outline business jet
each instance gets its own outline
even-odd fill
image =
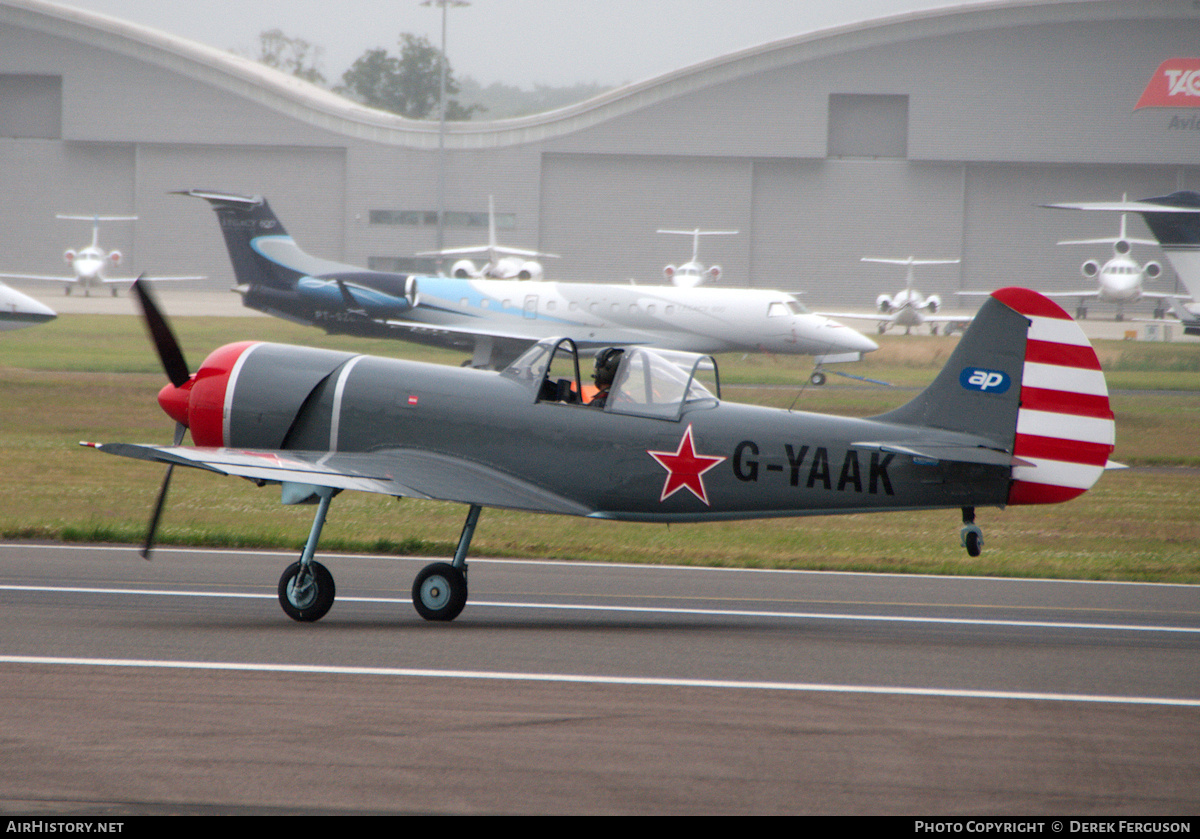
[[[1124,215],[1133,211],[1141,216],[1156,240],[1148,244],[1159,244],[1191,298],[1191,302],[1179,300],[1182,295],[1142,292],[1140,296],[1169,301],[1174,314],[1190,314],[1192,320],[1200,319],[1200,312],[1195,311],[1200,297],[1200,193],[1192,191],[1179,191],[1162,197],[1116,202],[1089,202],[1041,205],[1048,208],[1093,211],[1122,212],[1122,234],[1124,230]],[[1155,262],[1154,274],[1147,273],[1147,277],[1157,277],[1161,269]],[[1155,317],[1161,317],[1163,304],[1157,304]]]
[[[121,264],[124,255],[118,250],[107,251],[99,245],[98,238],[100,221],[136,221],[138,216],[114,216],[57,214],[56,219],[91,221],[93,225],[93,234],[91,243],[83,248],[66,250],[63,255],[64,260],[73,270],[72,276],[32,274],[0,273],[0,278],[59,282],[64,283],[65,294],[70,295],[74,287],[81,286],[86,296],[90,296],[90,290],[94,287],[100,288],[109,286],[113,297],[118,296],[118,284],[132,284],[137,277],[107,277],[105,271]],[[165,280],[201,280],[206,278],[202,275],[196,276],[158,276],[146,278],[154,281]]]
[[[32,298],[0,282],[0,331],[15,330],[47,322],[56,318],[57,314],[47,306]]]
[[[899,265],[907,267],[905,288],[894,295],[880,294],[875,301],[878,314],[832,313],[826,312],[818,313],[827,317],[876,320],[878,332],[883,335],[890,327],[903,327],[907,336],[913,328],[928,324],[932,335],[936,335],[941,324],[946,335],[958,328],[963,328],[971,321],[970,317],[937,315],[942,302],[938,295],[924,296],[914,285],[914,266],[924,266],[958,264],[960,259],[920,259],[910,256],[904,259],[863,257],[861,262]]]
[[[1132,201],[1042,205],[1048,208],[1129,213],[1138,213],[1145,222],[1187,291],[1190,300],[1183,299],[1184,295],[1160,295],[1168,300],[1170,312],[1183,324],[1185,334],[1200,335],[1200,193],[1193,191],[1178,191],[1169,195]]]
[[[815,356],[817,366],[809,380],[818,385],[825,380],[822,364],[857,360],[879,347],[871,339],[833,320],[810,313],[790,294],[759,289],[691,289],[662,285],[547,282],[413,275],[375,271],[317,258],[302,251],[261,196],[250,197],[208,190],[192,190],[181,193],[208,201],[218,216],[245,306],[290,320],[323,328],[328,332],[401,339],[472,350],[471,367],[501,368],[533,344],[548,337],[570,336],[582,350],[622,345],[638,345],[705,353],[757,351]]]
[[[489,196],[489,240],[487,245],[452,248],[418,253],[417,256],[455,256],[471,254],[486,254],[488,261],[479,267],[469,259],[458,260],[453,265],[450,272],[451,276],[461,279],[471,278],[541,280],[544,276],[544,269],[537,259],[544,258],[558,258],[558,255],[531,250],[513,248],[499,245],[496,230],[493,196]]]
[[[688,230],[658,229],[659,234],[679,234],[693,237],[693,248],[691,260],[679,266],[668,265],[663,268],[664,277],[678,287],[693,288],[709,280],[718,280],[721,274],[721,266],[715,265],[706,268],[698,259],[699,237],[711,235],[736,235],[738,230],[713,230],[709,231],[698,229]]]
[[[1058,245],[1080,245],[1111,244],[1113,249],[1113,256],[1103,263],[1095,259],[1084,260],[1080,269],[1082,275],[1099,283],[1095,289],[1076,292],[1043,292],[1047,297],[1060,298],[1079,297],[1079,302],[1075,317],[1082,320],[1088,315],[1084,300],[1093,299],[1117,305],[1116,321],[1124,320],[1124,306],[1145,299],[1156,300],[1154,318],[1162,318],[1172,295],[1145,291],[1144,283],[1158,278],[1162,272],[1161,263],[1152,260],[1141,264],[1131,256],[1132,244],[1154,246],[1158,244],[1156,240],[1133,238],[1127,235],[1127,212],[1121,212],[1118,237],[1114,238],[1081,239],[1060,241]],[[1084,205],[1044,205],[1051,208],[1067,209],[1074,208],[1084,209]],[[1121,205],[1129,205],[1127,197],[1123,196]]]

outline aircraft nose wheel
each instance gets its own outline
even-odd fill
[[[335,584],[331,574],[322,564],[312,561],[306,569],[297,561],[289,566],[280,578],[278,589],[279,600],[285,613],[294,620],[301,622],[312,622],[320,619],[330,610],[335,598]]]
[[[415,579],[412,590],[413,603],[418,613],[428,621],[451,621],[460,614],[466,603],[468,594],[466,577],[460,570],[447,563],[434,563],[422,569]]]

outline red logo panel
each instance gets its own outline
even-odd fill
[[[1200,108],[1200,58],[1172,58],[1162,63],[1152,77],[1134,109],[1150,107],[1185,108]]]

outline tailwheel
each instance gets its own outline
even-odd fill
[[[983,539],[981,530],[977,526],[971,525],[963,528],[961,534],[962,544],[966,549],[969,556],[974,557],[980,556],[982,551]]]
[[[459,615],[466,604],[468,593],[466,577],[463,571],[448,563],[434,563],[422,569],[415,579],[412,590],[413,603],[418,613],[428,621],[451,621]]]
[[[295,562],[286,569],[279,581],[278,594],[281,605],[286,614],[293,619],[300,622],[311,622],[319,620],[330,610],[335,598],[335,585],[332,575],[321,563],[313,561],[306,567],[300,562]]]
[[[965,506],[962,510],[962,518],[963,526],[959,533],[962,544],[966,549],[969,556],[976,557],[981,555],[983,540],[982,530],[975,523],[975,508]]]

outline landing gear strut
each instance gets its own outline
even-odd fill
[[[292,620],[307,622],[320,620],[329,611],[336,593],[332,575],[324,565],[313,560],[329,508],[329,503],[337,491],[328,487],[315,487],[317,510],[299,561],[291,564],[279,579],[279,604]],[[458,541],[453,562],[437,562],[424,567],[413,582],[412,593],[413,603],[419,615],[429,621],[453,621],[467,604],[467,555],[479,518],[480,506],[472,504]]]
[[[471,505],[452,563],[434,563],[422,569],[414,581],[412,592],[414,607],[423,618],[432,621],[450,621],[457,617],[465,606],[468,596],[466,556],[472,539],[481,509],[478,505]]]
[[[334,491],[329,488],[318,488],[318,507],[311,530],[300,560],[286,569],[279,582],[278,594],[281,605],[287,615],[297,621],[308,622],[319,620],[329,611],[335,598],[335,585],[331,573],[321,564],[312,560]]]
[[[963,526],[959,533],[962,544],[966,549],[969,556],[977,557],[981,554],[983,543],[983,537],[981,529],[974,523],[975,511],[973,507],[962,507],[962,516]]]

